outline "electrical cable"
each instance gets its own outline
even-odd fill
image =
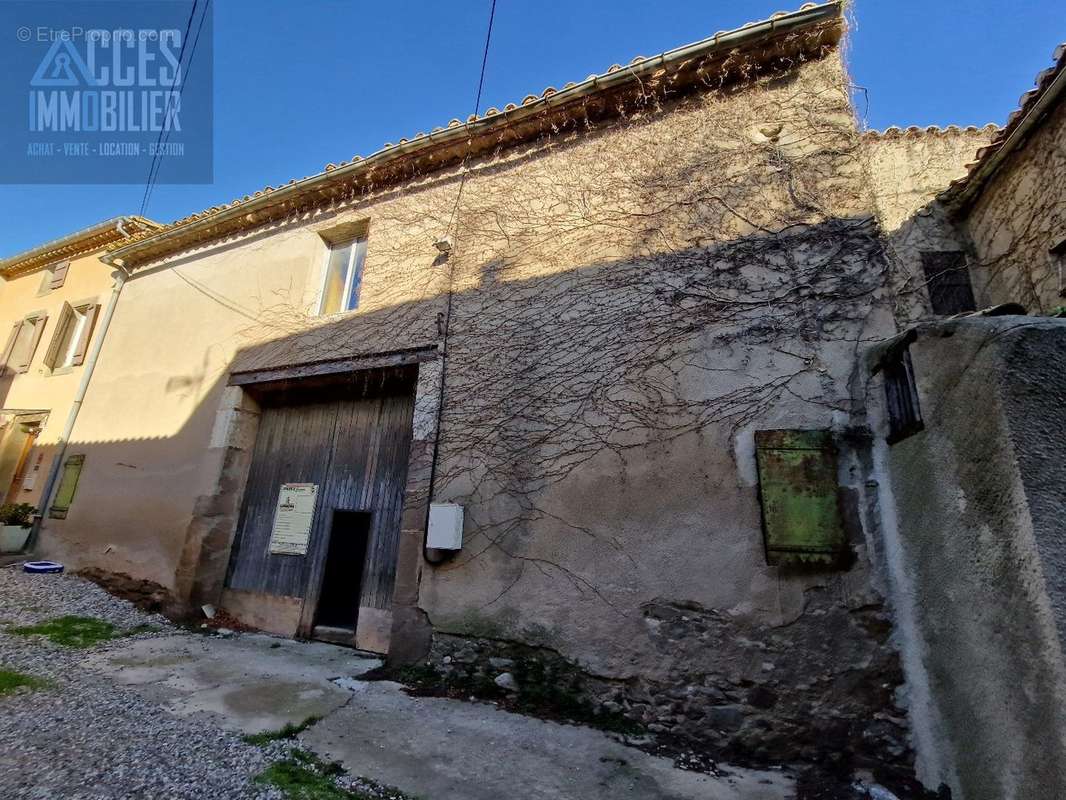
[[[170,112],[173,107],[174,97],[173,92],[168,99],[166,113],[164,117],[165,123],[159,134],[142,201],[140,215],[144,217],[163,162],[163,152],[169,140],[173,125],[168,124],[170,119]],[[189,53],[189,57],[184,63],[184,69],[181,68],[192,24],[200,0],[193,0],[193,5],[187,22],[185,34],[179,54],[179,69],[181,69],[181,87],[186,86],[205,18],[208,12],[211,0],[205,0]]]
[[[430,467],[427,504],[432,503],[434,493],[442,426],[445,388],[447,379],[448,345],[454,293],[454,267],[449,263],[447,303],[444,315],[441,348],[441,371],[436,420],[436,430]],[[492,0],[474,108],[474,117],[478,115],[482,95],[496,7],[496,0]],[[456,218],[467,174],[465,170],[466,157],[462,163],[462,173],[456,199],[447,230],[450,230]],[[428,520],[423,539],[423,558],[430,563],[441,563],[444,559],[430,559],[426,545],[428,534]]]

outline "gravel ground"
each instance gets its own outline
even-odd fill
[[[133,692],[79,666],[86,651],[60,647],[42,638],[15,636],[7,632],[9,626],[33,624],[61,615],[83,615],[106,620],[122,629],[151,624],[161,630],[138,636],[173,634],[175,630],[166,619],[142,612],[91,583],[76,577],[26,574],[16,567],[0,569],[0,666],[50,681],[50,688],[33,691],[21,690],[0,698],[0,799],[15,800],[22,798],[96,800],[126,798],[169,800],[228,798],[240,800],[281,800],[280,791],[252,784],[252,778],[275,760],[286,757],[292,745],[283,742],[257,747],[244,743],[238,735],[205,723],[204,719],[184,719],[172,715]]]

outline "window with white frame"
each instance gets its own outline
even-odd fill
[[[57,370],[80,365],[84,361],[99,305],[89,302],[75,306],[65,303],[44,360],[45,364],[53,370]]]
[[[358,307],[367,243],[366,237],[340,244],[333,244],[330,248],[326,265],[319,314],[324,315],[353,310]]]

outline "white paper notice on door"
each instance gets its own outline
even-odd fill
[[[272,554],[306,555],[308,548],[318,489],[317,484],[297,483],[281,484],[274,522],[268,550]]]

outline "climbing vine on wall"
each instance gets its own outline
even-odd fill
[[[328,212],[295,210],[290,225],[369,216],[369,249],[359,314],[308,328],[308,308],[287,289],[265,299],[247,333],[249,349],[265,352],[260,361],[313,360],[446,342],[447,362],[433,495],[474,508],[477,535],[450,570],[490,552],[524,560],[538,569],[564,573],[580,592],[596,590],[523,539],[535,522],[568,527],[616,547],[609,534],[557,516],[549,492],[593,460],[623,465],[629,452],[692,435],[710,436],[720,444],[782,403],[808,411],[852,413],[857,348],[876,337],[886,269],[839,60],[824,58],[759,70],[738,54],[703,80],[701,91],[674,95],[668,81],[649,81],[614,99],[610,115],[575,112],[544,127],[532,141],[510,142],[504,129],[496,150],[440,172],[385,176],[337,200]],[[451,254],[441,258],[431,244],[446,232],[455,240]],[[456,205],[457,182],[466,174],[462,202]]]

